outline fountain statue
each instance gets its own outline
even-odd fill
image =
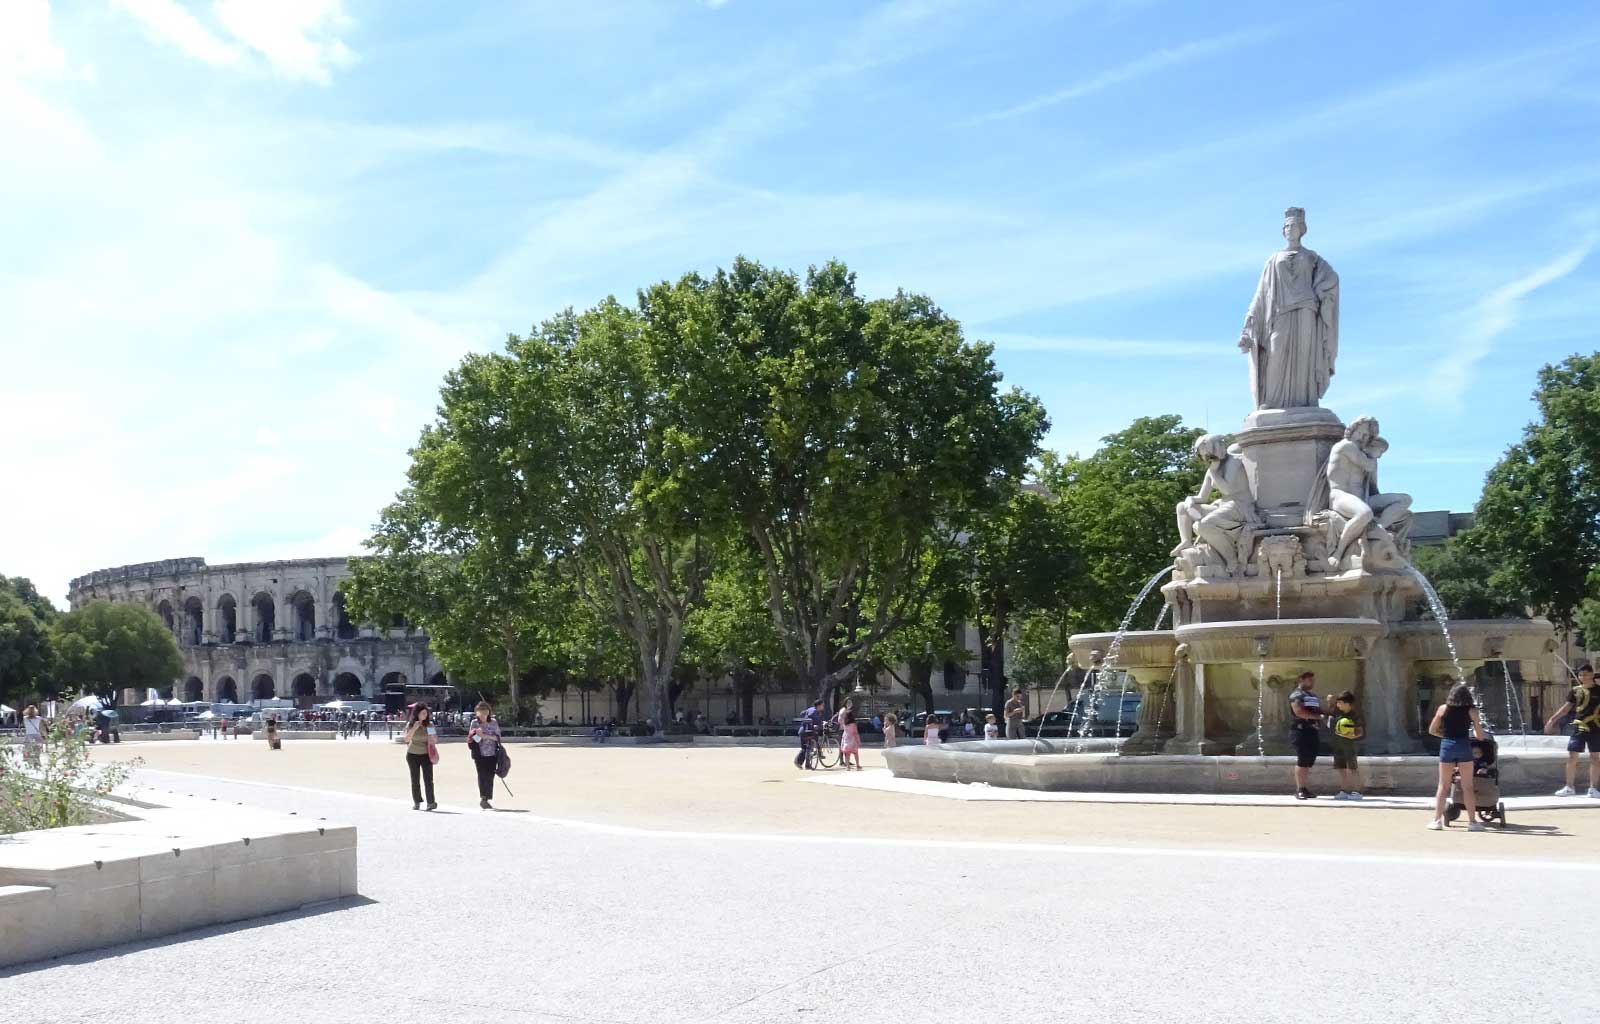
[[[1410,561],[1412,498],[1378,487],[1378,465],[1390,446],[1371,415],[1345,422],[1320,403],[1329,391],[1339,347],[1339,279],[1329,262],[1300,244],[1306,232],[1305,210],[1291,206],[1283,217],[1284,248],[1266,260],[1238,342],[1249,358],[1250,410],[1234,434],[1207,433],[1194,446],[1206,469],[1198,491],[1177,504],[1173,563],[1145,584],[1116,632],[1073,635],[1068,642],[1091,699],[1073,707],[1121,706],[1120,690],[1134,689],[1144,696],[1132,736],[1093,737],[1086,719],[1069,745],[1045,739],[895,749],[886,755],[895,774],[944,779],[959,761],[956,777],[1038,788],[1149,788],[1152,755],[1174,755],[1188,767],[1163,786],[1215,791],[1250,787],[1239,766],[1217,767],[1217,754],[1251,763],[1252,778],[1283,779],[1269,773],[1277,755],[1288,750],[1286,692],[1302,671],[1311,670],[1328,692],[1355,691],[1366,725],[1363,755],[1400,755],[1386,771],[1417,770],[1420,787],[1433,777],[1434,763],[1422,758],[1430,701],[1446,681],[1485,671],[1510,694],[1513,662],[1523,678],[1552,678],[1553,629],[1545,620],[1450,621],[1441,601]],[[1134,613],[1158,584],[1172,628],[1131,631]],[[1502,696],[1508,725],[1516,720],[1521,696]]]

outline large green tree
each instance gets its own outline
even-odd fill
[[[1521,441],[1511,446],[1487,476],[1467,545],[1493,567],[1488,584],[1498,592],[1520,595],[1530,607],[1570,630],[1586,603],[1600,596],[1600,429],[1600,352],[1542,367],[1534,395],[1541,418],[1524,429]]]
[[[1412,553],[1412,561],[1434,586],[1450,616],[1468,619],[1478,619],[1526,617],[1525,603],[1520,594],[1503,589],[1503,579],[1497,582],[1494,563],[1479,549],[1471,530],[1450,539],[1446,544],[1416,547]]]
[[[96,601],[62,615],[55,628],[60,681],[64,688],[103,693],[126,689],[167,688],[183,672],[183,662],[175,639],[154,612],[137,604]]]
[[[1064,613],[1072,591],[1075,561],[1064,508],[1045,489],[1033,487],[1017,489],[1007,502],[977,520],[963,547],[970,559],[968,577],[973,594],[972,606],[980,640],[982,677],[986,680],[991,708],[997,716],[1003,715],[1006,685],[1006,646],[1017,617],[1039,612]]]
[[[653,487],[709,494],[751,536],[766,572],[768,609],[792,670],[823,697],[872,660],[874,647],[914,617],[927,592],[919,586],[921,558],[932,549],[949,546],[982,515],[1003,504],[1022,477],[1048,421],[1038,401],[1020,391],[1002,391],[989,346],[965,342],[960,326],[926,297],[904,293],[871,301],[856,293],[854,276],[839,262],[811,269],[804,278],[741,259],[709,280],[695,275],[648,290],[641,302],[647,333],[661,339],[650,348],[664,359],[673,399],[663,406],[667,435],[685,456],[670,463]]]
[[[552,619],[573,601],[573,592],[545,551],[532,547],[490,519],[451,513],[448,492],[438,493],[432,468],[435,451],[413,463],[414,488],[408,488],[386,509],[368,544],[374,556],[352,561],[350,578],[342,583],[350,614],[359,621],[387,622],[397,615],[428,633],[431,648],[454,677],[478,683],[502,679],[513,719],[522,711],[521,681],[533,662],[559,642]],[[432,431],[424,436],[423,447],[440,444],[442,432]],[[490,685],[489,692],[502,692],[501,687]]]
[[[50,688],[56,660],[51,627],[57,617],[54,607],[38,594],[29,581],[22,577],[0,578],[0,701],[15,702]]]
[[[1198,487],[1204,471],[1191,449],[1202,431],[1183,427],[1178,415],[1138,418],[1128,428],[1103,438],[1101,447],[1089,456],[1044,454],[1039,478],[1058,499],[1058,510],[1076,568],[1065,613],[1075,632],[1115,629],[1135,594],[1156,571],[1171,561],[1170,551],[1176,540],[1174,506]]]

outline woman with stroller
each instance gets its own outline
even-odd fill
[[[1474,705],[1472,691],[1465,683],[1460,683],[1451,690],[1444,705],[1438,708],[1429,727],[1430,734],[1440,739],[1439,774],[1433,819],[1427,827],[1431,830],[1443,830],[1447,825],[1445,815],[1452,783],[1458,771],[1469,831],[1485,831],[1485,825],[1477,819],[1473,779],[1473,737],[1483,743],[1485,736],[1478,710]]]

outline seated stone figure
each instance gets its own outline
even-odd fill
[[[1210,563],[1214,553],[1229,576],[1241,575],[1250,552],[1255,532],[1261,524],[1245,468],[1228,450],[1229,439],[1226,435],[1208,434],[1196,440],[1194,451],[1208,466],[1198,492],[1177,505],[1175,509],[1180,542],[1171,552],[1191,575],[1196,567]],[[1218,500],[1209,501],[1214,492]]]
[[[1330,569],[1337,570],[1359,540],[1363,567],[1395,564],[1409,555],[1409,539],[1411,496],[1399,493],[1381,493],[1377,485],[1377,462],[1390,446],[1379,434],[1378,420],[1364,415],[1349,423],[1343,440],[1334,444],[1327,461],[1328,510],[1327,519]]]

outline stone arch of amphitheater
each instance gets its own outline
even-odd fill
[[[75,609],[95,600],[138,603],[154,611],[177,640],[184,659],[184,673],[172,682],[174,697],[212,701],[282,698],[307,706],[340,697],[377,699],[386,687],[445,683],[446,673],[428,649],[426,634],[399,624],[353,623],[346,613],[340,584],[350,573],[345,557],[208,565],[203,558],[180,558],[100,570],[72,580],[68,603]]]

